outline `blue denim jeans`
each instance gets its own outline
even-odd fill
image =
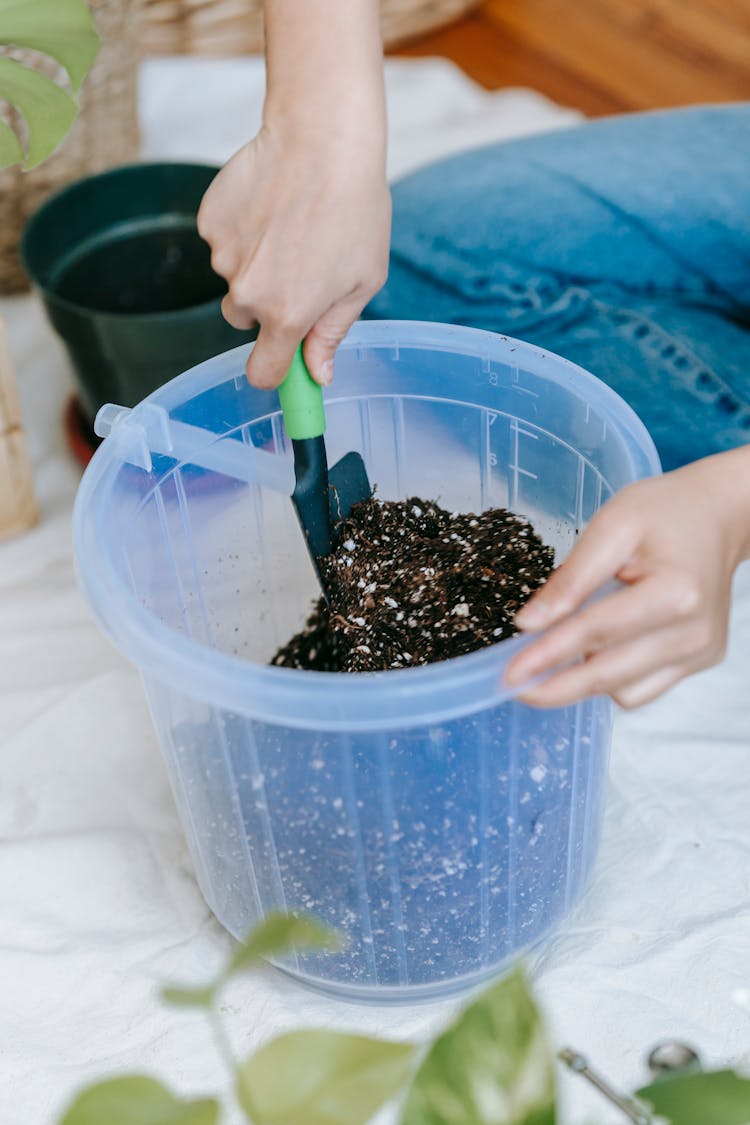
[[[667,469],[750,440],[750,107],[749,103],[619,117],[552,134],[480,149],[432,165],[395,184],[390,280],[365,311],[368,317],[434,320],[479,327],[526,339],[588,368],[632,404],[651,432]]]

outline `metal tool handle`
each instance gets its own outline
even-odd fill
[[[294,470],[290,459],[244,443],[232,435],[225,435],[173,419],[164,408],[155,403],[143,402],[132,409],[110,404],[103,405],[95,418],[94,429],[99,437],[118,442],[120,455],[124,461],[148,472],[152,471],[154,454],[174,458],[179,464],[192,465],[214,473],[271,489],[289,496],[294,489]]]
[[[653,1125],[654,1119],[648,1108],[635,1098],[625,1095],[614,1089],[608,1081],[590,1066],[587,1059],[577,1051],[567,1047],[558,1052],[558,1058],[571,1070],[584,1078],[608,1100],[621,1111],[626,1118],[634,1125]]]

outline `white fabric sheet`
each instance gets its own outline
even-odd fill
[[[76,1087],[96,1076],[124,1070],[155,1072],[185,1094],[217,1090],[224,1081],[222,1067],[199,1016],[164,1011],[155,987],[166,979],[201,981],[227,954],[229,939],[209,914],[194,881],[137,675],[95,628],[74,582],[69,516],[79,473],[64,446],[59,419],[70,384],[65,358],[33,297],[0,302],[10,330],[37,474],[43,521],[32,532],[0,546],[0,1118],[3,1125],[52,1124]],[[595,878],[583,903],[535,961],[535,981],[559,1043],[574,1043],[624,1085],[640,1081],[644,1048],[663,1036],[686,1036],[712,1060],[737,1059],[750,1043],[750,1017],[732,1000],[736,990],[750,985],[750,698],[750,573],[738,578],[730,654],[724,666],[694,679],[641,713],[618,720],[605,834]],[[390,172],[396,175],[429,158],[496,138],[568,125],[575,117],[526,90],[487,95],[444,61],[388,64],[391,123]],[[222,160],[257,127],[264,79],[258,61],[150,62],[142,76],[146,155]],[[346,1005],[315,996],[268,970],[229,991],[226,1015],[238,1050],[247,1051],[280,1030],[310,1024],[420,1036],[441,1025],[457,1003],[390,1009]],[[563,1079],[567,1125],[614,1117],[574,1079]]]

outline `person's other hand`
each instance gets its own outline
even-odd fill
[[[608,694],[624,708],[635,708],[659,696],[684,677],[719,662],[725,653],[733,574],[739,562],[750,554],[750,456],[747,447],[701,461],[659,478],[638,482],[619,493],[596,515],[567,559],[515,617],[522,632],[548,631],[511,661],[504,682],[516,687],[542,674],[552,674],[520,696],[525,702],[541,707],[564,706],[591,695]],[[610,579],[618,579],[624,587],[581,609],[586,600]]]
[[[230,283],[223,305],[224,316],[234,327],[248,329],[259,323],[260,332],[247,366],[248,379],[258,387],[273,388],[282,382],[298,344],[304,339],[304,356],[313,379],[324,385],[331,382],[335,350],[366,304],[386,281],[390,238],[390,195],[385,176],[384,123],[355,121],[346,113],[343,121],[330,121],[309,135],[292,120],[266,123],[257,137],[236,154],[212,183],[201,206],[198,222],[200,234],[211,244],[213,268]]]

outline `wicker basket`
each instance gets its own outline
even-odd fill
[[[137,118],[138,17],[142,0],[93,0],[92,7],[102,42],[100,54],[85,84],[81,100],[82,112],[72,131],[56,154],[46,163],[29,173],[13,168],[0,171],[0,294],[12,293],[28,286],[18,255],[18,242],[24,222],[45,197],[72,180],[137,157],[139,144]],[[28,62],[30,58],[47,74],[57,74],[54,64],[25,52],[13,53]]]
[[[2,319],[0,319],[0,540],[31,527],[39,516],[34,494],[32,467],[22,426],[17,392],[9,344]]]
[[[236,55],[263,51],[263,0],[145,0],[146,16],[143,44],[146,54],[192,54]],[[386,46],[393,46],[457,19],[478,5],[478,0],[382,0],[382,26]]]

